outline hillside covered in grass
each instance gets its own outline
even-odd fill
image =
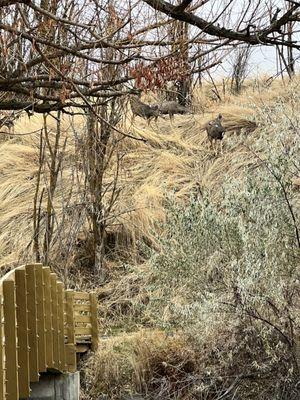
[[[86,122],[82,117],[71,119],[64,117],[58,150],[62,162],[52,199],[53,236],[47,262],[58,271],[69,286],[92,287],[97,291],[100,305],[99,317],[102,337],[98,352],[90,355],[83,368],[83,398],[135,399],[270,399],[291,400],[299,398],[300,341],[299,320],[299,279],[300,229],[299,199],[300,159],[299,123],[300,99],[297,89],[299,81],[296,77],[291,83],[276,81],[271,85],[249,81],[239,97],[220,90],[222,100],[216,100],[210,86],[205,86],[194,91],[193,114],[177,116],[173,122],[162,118],[149,126],[137,116],[133,125],[128,111],[119,126],[128,136],[116,132],[109,145],[111,156],[108,160],[103,195],[107,219],[104,278],[97,280],[90,262],[90,226],[86,217],[87,196],[82,145]],[[38,115],[28,119],[25,115],[16,124],[14,135],[0,134],[0,261],[3,271],[33,259],[34,242],[43,248],[43,237],[34,230],[33,206],[35,198],[40,217],[38,226],[43,229],[47,205],[45,193],[49,190],[49,156],[46,144],[42,166],[39,133],[45,123]],[[205,123],[219,114],[223,115],[226,134],[221,146],[211,148],[206,136]],[[47,117],[50,142],[54,140],[57,127],[54,119]],[[111,193],[118,193],[110,208]]]

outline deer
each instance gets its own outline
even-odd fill
[[[213,146],[213,143],[217,141],[217,140],[222,141],[223,138],[225,133],[225,129],[222,124],[222,121],[223,117],[220,113],[217,118],[208,122],[206,125],[206,130],[211,147]]]
[[[173,120],[175,114],[186,114],[191,112],[189,109],[179,104],[175,101],[165,101],[158,105],[159,114],[162,115],[169,115],[170,120]]]
[[[4,127],[8,128],[9,132],[10,135],[11,131],[14,126],[14,124],[13,119],[12,119],[8,117],[2,117],[4,118],[0,118],[0,130],[3,126]]]
[[[159,110],[157,105],[150,106],[150,105],[143,103],[137,95],[134,95],[130,97],[130,103],[133,115],[133,120],[135,116],[139,116],[147,120],[148,124],[149,124],[152,119],[155,119],[156,122],[159,115]]]

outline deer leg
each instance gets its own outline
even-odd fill
[[[215,156],[217,156],[219,152],[218,142],[219,141],[215,140]]]
[[[220,144],[220,153],[222,156],[223,152],[223,142],[221,139]]]
[[[213,138],[212,140],[212,144],[211,148],[212,146],[212,151],[215,157],[217,155],[216,148],[216,142]]]

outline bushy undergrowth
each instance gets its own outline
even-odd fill
[[[140,283],[148,294],[149,301],[143,305],[143,316],[155,327],[166,332],[167,341],[160,335],[148,336],[142,340],[133,335],[130,346],[124,336],[122,351],[116,345],[100,352],[91,360],[88,368],[86,392],[91,399],[105,393],[109,398],[121,399],[124,393],[140,393],[142,399],[183,399],[296,400],[300,397],[299,378],[300,359],[299,354],[299,286],[300,228],[299,187],[292,184],[299,175],[299,125],[296,112],[285,109],[280,99],[275,107],[258,109],[259,128],[255,141],[244,143],[255,160],[236,177],[224,172],[218,196],[214,196],[200,186],[197,194],[193,193],[187,203],[179,202],[175,195],[168,193],[165,202],[167,220],[159,230],[157,250],[150,255],[148,266],[139,277]],[[182,368],[183,361],[191,360],[188,368]],[[109,358],[114,372],[106,368]],[[104,377],[108,374],[114,377],[112,381]],[[178,372],[170,375],[170,370]],[[173,367],[167,371],[168,364]]]
[[[161,251],[152,257],[151,264],[153,271],[151,306],[163,327],[183,330],[198,347],[211,354],[212,358],[207,360],[206,366],[210,372],[210,379],[206,380],[206,388],[213,399],[216,378],[230,389],[227,398],[255,399],[296,399],[299,395],[299,265],[300,249],[299,232],[300,226],[299,197],[292,184],[293,178],[299,174],[299,134],[296,119],[290,121],[287,127],[285,113],[281,113],[281,125],[270,141],[266,132],[253,148],[253,154],[263,145],[264,155],[257,156],[257,165],[246,173],[244,178],[237,180],[225,175],[221,200],[215,203],[204,193],[183,206],[171,199],[168,203],[168,215],[164,234],[161,239]],[[294,142],[288,149],[285,143],[288,139]],[[209,387],[212,382],[212,393]]]

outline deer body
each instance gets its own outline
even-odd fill
[[[212,145],[214,141],[218,140],[222,140],[224,136],[225,130],[225,129],[222,124],[222,118],[223,118],[221,114],[219,114],[219,116],[215,119],[211,121],[209,121],[206,125],[206,129],[209,141],[210,141],[211,145]]]
[[[159,113],[163,115],[164,115],[168,114],[171,120],[174,116],[176,114],[185,114],[191,112],[187,108],[179,104],[175,101],[165,101],[158,106]]]
[[[138,96],[132,96],[130,99],[130,103],[133,115],[133,117],[138,116],[139,116],[145,119],[149,122],[154,118],[157,120],[159,113],[158,106],[151,106],[144,103],[140,100]]]
[[[7,117],[3,117],[5,118],[0,118],[0,130],[3,126],[4,127],[8,128],[10,134],[14,126],[14,123],[12,119]]]

